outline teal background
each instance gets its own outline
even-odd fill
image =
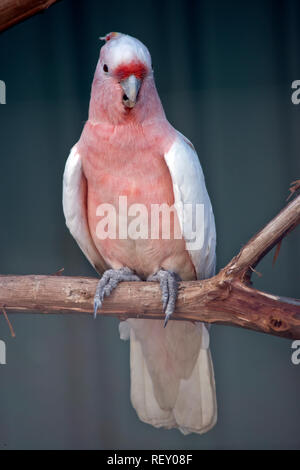
[[[121,1],[66,0],[0,35],[0,77],[7,85],[7,105],[0,105],[0,209],[1,219],[0,242],[0,272],[4,274],[52,273],[64,266],[66,275],[96,275],[65,228],[61,204],[61,181],[65,162],[71,147],[78,140],[87,115],[90,87],[100,48],[99,36],[111,31],[121,31],[137,37],[147,45],[152,55],[157,87],[170,122],[194,143],[204,171],[216,218],[218,241],[218,269],[224,266],[246,241],[284,206],[290,182],[300,177],[300,107],[291,103],[291,82],[300,78],[300,1],[227,1],[207,0],[199,1],[168,0]],[[7,343],[7,366],[0,366],[0,449],[185,449],[300,448],[300,367],[291,363],[291,341],[235,328],[216,326],[211,329],[211,344],[216,376],[219,410],[218,424],[208,434],[184,436],[177,431],[158,430],[138,421],[129,399],[129,344],[118,340],[118,320],[70,316],[15,315],[10,314],[17,338],[11,339],[5,319],[0,315],[0,338]],[[257,268],[264,276],[253,278],[255,286],[269,292],[299,298],[300,248],[298,228],[284,240],[278,261],[272,269],[272,253]]]

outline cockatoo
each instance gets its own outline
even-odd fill
[[[120,323],[121,339],[130,339],[131,400],[139,419],[156,427],[177,428],[184,433],[204,433],[214,426],[217,416],[215,382],[207,329],[204,324],[172,320],[179,280],[203,279],[214,275],[216,237],[214,216],[199,160],[192,144],[168,122],[155,86],[150,53],[144,44],[131,36],[119,33],[109,33],[101,50],[92,85],[88,120],[76,145],[72,148],[66,164],[63,183],[63,207],[67,226],[83,252],[98,273],[102,274],[95,296],[95,315],[101,307],[103,299],[122,281],[146,280],[160,282],[162,300],[167,326],[161,320],[131,319]],[[160,228],[157,237],[124,235],[124,231],[133,220],[134,211],[126,218],[120,210],[119,200],[126,197],[127,207],[143,207],[150,211],[152,205],[175,207],[171,224],[173,237],[164,237]],[[202,242],[195,247],[188,243],[196,205],[203,206],[202,229]],[[115,215],[105,220],[109,226],[115,225],[123,231],[115,236],[99,236],[99,221],[103,221],[108,207],[116,208]],[[148,217],[139,219],[141,225],[148,223]],[[179,226],[180,238],[173,235]]]

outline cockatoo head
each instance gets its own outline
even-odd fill
[[[107,120],[114,124],[122,120],[144,115],[144,110],[154,104],[154,94],[159,101],[155,88],[150,54],[146,46],[136,39],[128,35],[113,32],[108,34],[103,38],[106,42],[101,51],[94,78],[93,85],[90,109],[90,118],[97,117],[100,121]]]

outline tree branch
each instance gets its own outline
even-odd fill
[[[226,266],[226,275],[237,275],[242,279],[244,276],[251,277],[253,270],[262,258],[289,233],[300,223],[300,195],[291,202],[273,219],[245,245],[238,255]]]
[[[237,256],[213,278],[201,281],[181,282],[176,308],[173,318],[177,320],[196,321],[236,326],[293,339],[300,339],[300,300],[275,296],[252,288],[250,284],[252,270],[265,255],[292,230],[300,223],[300,195],[291,202],[268,224],[244,246]],[[67,314],[93,314],[93,299],[98,279],[76,277],[27,275],[29,276],[0,276],[0,304],[8,311],[22,313]],[[116,316],[121,319],[134,318],[163,319],[159,284],[146,282],[124,283],[120,284],[110,297],[105,299],[100,315],[107,316]]]
[[[60,0],[1,0],[0,5],[0,33],[7,29],[20,22],[32,16],[45,10],[55,3]]]

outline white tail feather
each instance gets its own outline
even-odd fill
[[[132,405],[136,410],[140,419],[144,422],[148,423],[156,427],[162,427],[171,428],[177,425],[172,413],[172,411],[162,410],[159,406],[154,395],[153,384],[148,371],[147,365],[144,359],[140,342],[136,339],[135,334],[133,329],[131,329],[130,340],[130,358],[131,380],[131,397]]]
[[[212,428],[216,422],[217,412],[214,373],[209,349],[204,349],[200,346],[207,347],[207,339],[203,340],[207,332],[200,328],[189,323],[170,321],[166,329],[162,328],[161,322],[148,320],[129,320],[131,328],[130,335],[131,394],[131,401],[141,420],[156,427],[177,428],[185,434],[193,432],[202,434]],[[164,393],[162,387],[166,385],[164,378],[168,376],[168,383],[176,392],[175,401],[173,394]],[[167,333],[168,327],[171,334],[177,341],[177,346],[169,343],[171,337]],[[195,341],[198,337],[200,341],[197,353],[197,359],[195,360]],[[185,360],[180,363],[180,348],[184,348],[182,355]],[[190,369],[194,363],[191,373],[187,376],[186,371]],[[163,350],[165,357],[158,357]],[[120,331],[126,325],[120,324]],[[148,347],[151,343],[151,355]],[[194,345],[189,344],[193,339]],[[176,353],[174,356],[174,348],[176,348]],[[165,369],[169,366],[169,370]]]
[[[210,351],[209,349],[200,349],[199,356],[192,374],[188,380],[182,379],[180,383],[179,393],[173,413],[178,427],[185,435],[191,432],[200,433],[205,433],[215,425],[217,418],[217,411],[214,374]]]

